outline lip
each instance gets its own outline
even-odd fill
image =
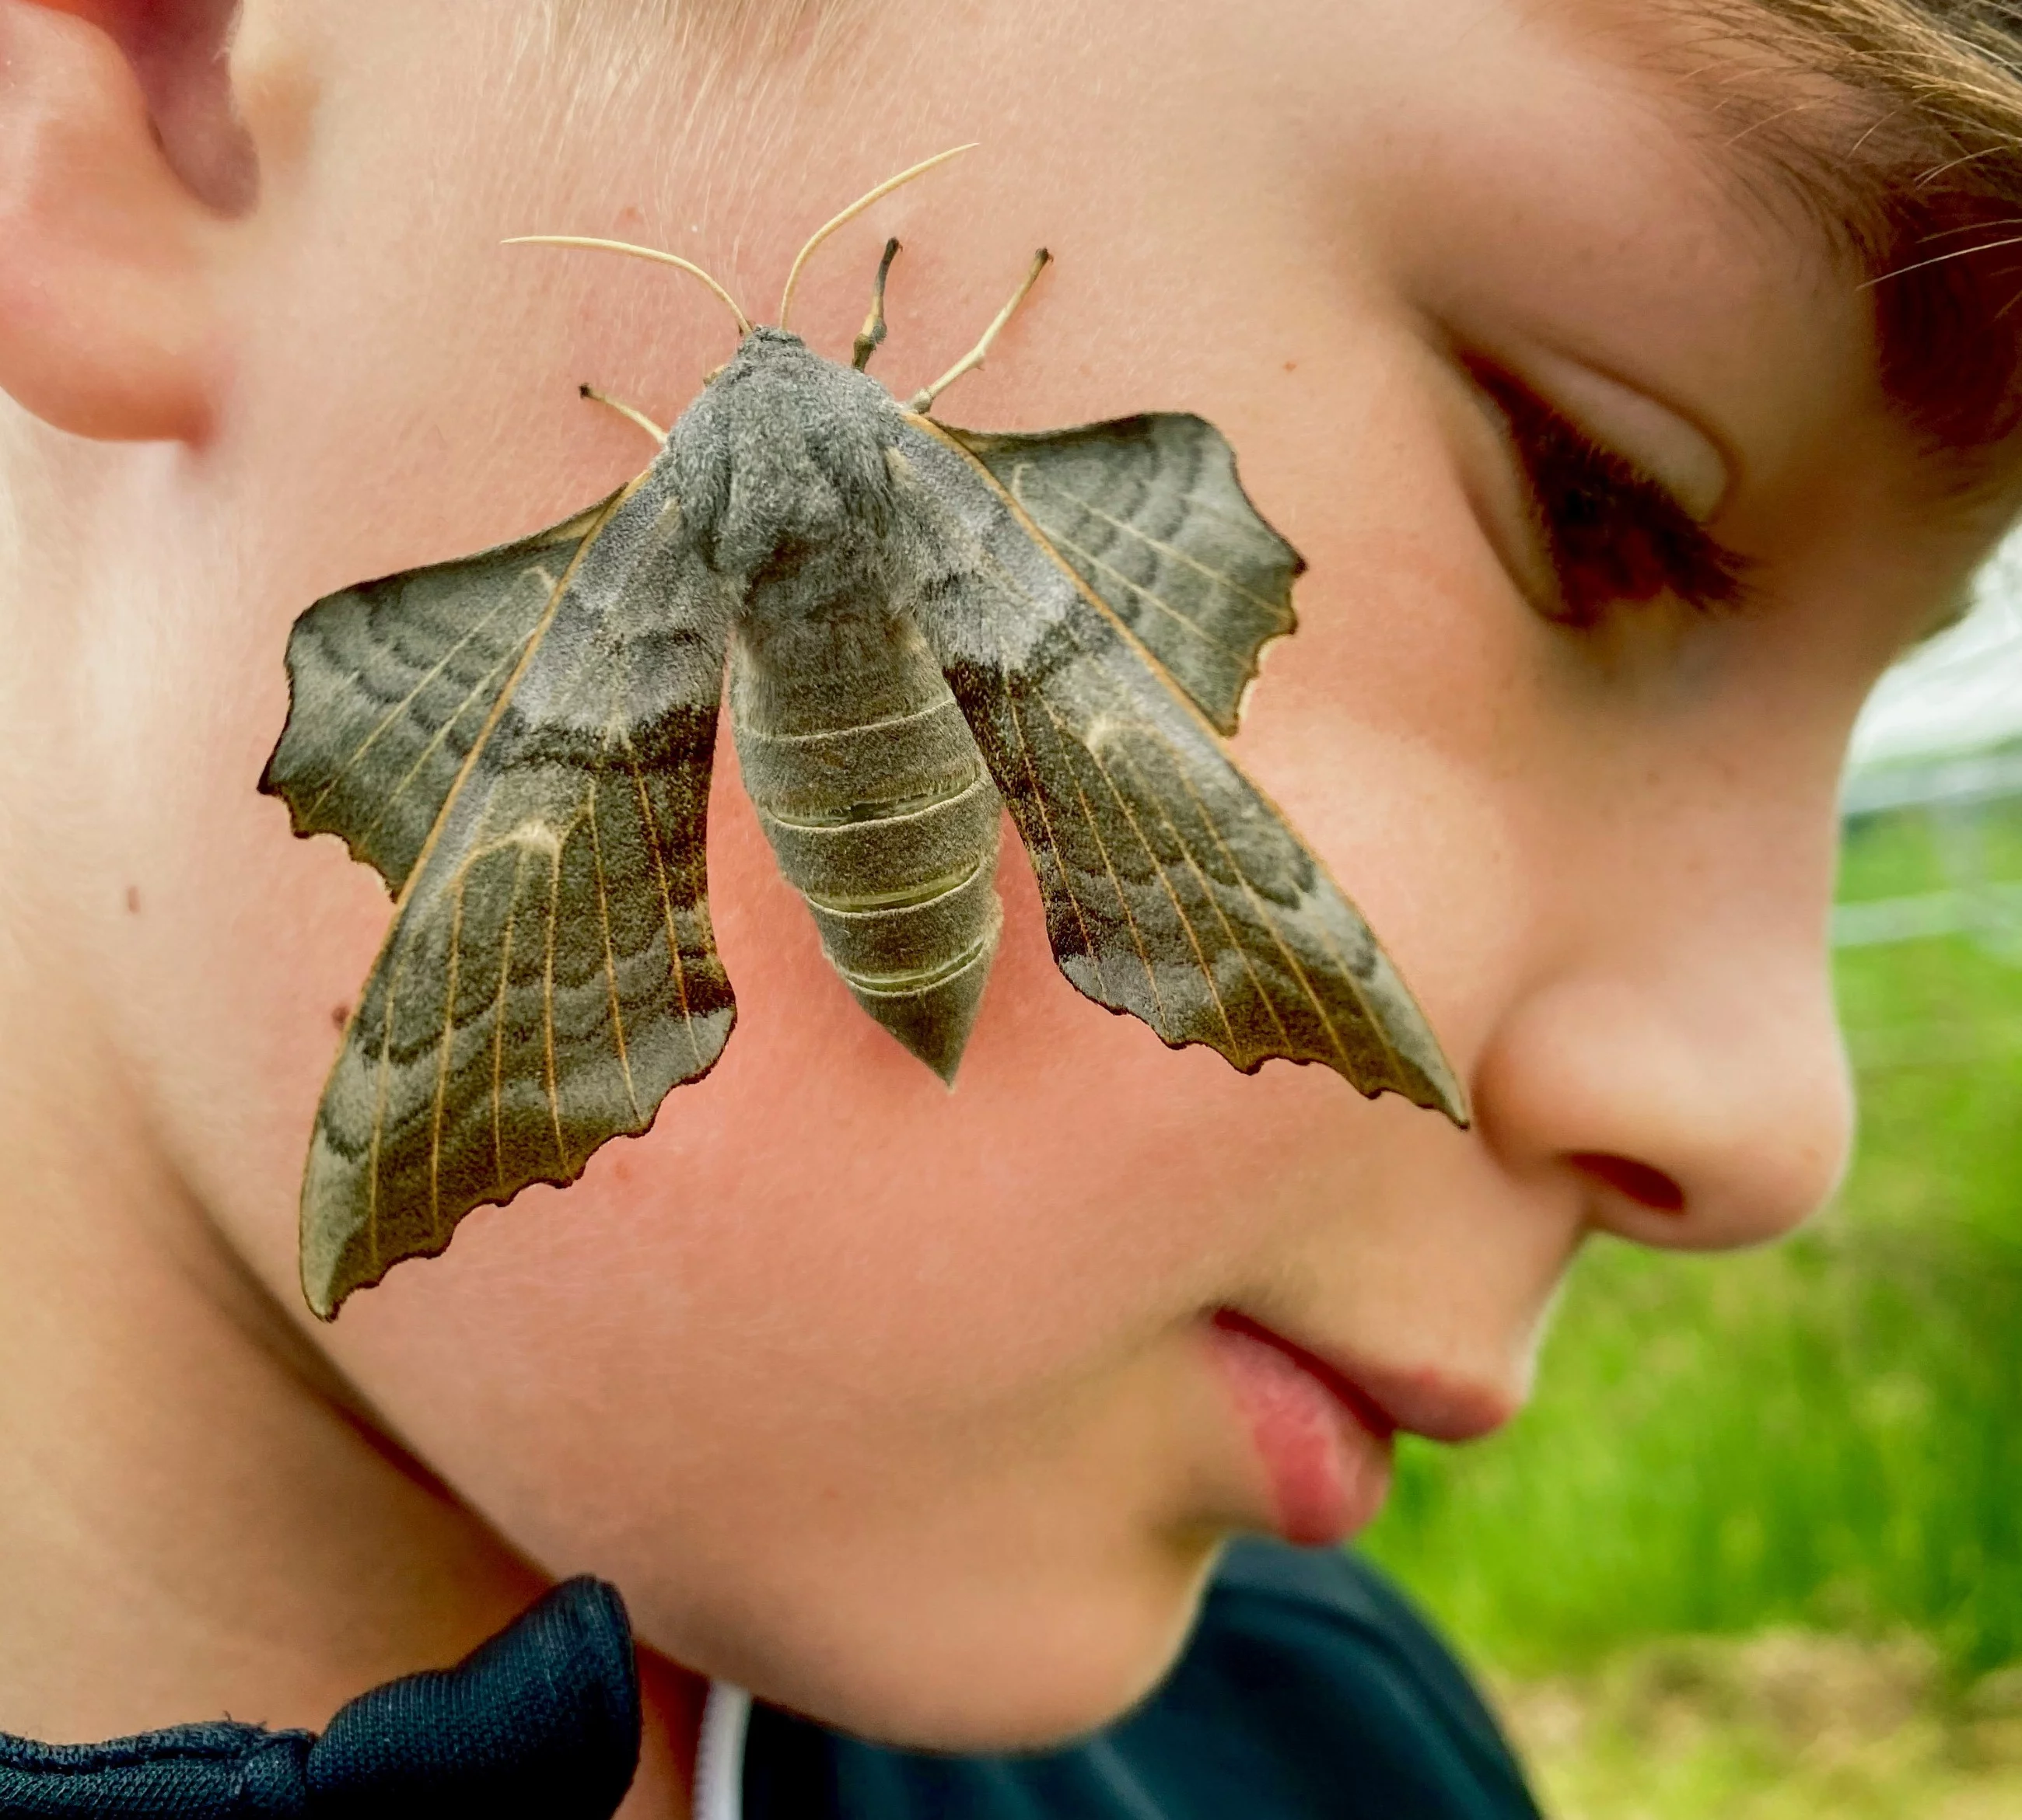
[[[1223,1309],[1210,1322],[1209,1337],[1215,1362],[1246,1426],[1271,1486],[1273,1526],[1287,1540],[1307,1545],[1339,1543],[1374,1520],[1388,1491],[1392,1437],[1399,1429],[1449,1442],[1475,1438],[1502,1425],[1514,1411],[1515,1398],[1491,1387],[1459,1380],[1435,1369],[1378,1366],[1319,1353],[1235,1310]]]

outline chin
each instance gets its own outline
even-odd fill
[[[1135,1572],[1102,1577],[978,1576],[953,1584],[901,1578],[877,1602],[858,1599],[826,1614],[819,1627],[754,1651],[749,1675],[732,1674],[765,1699],[860,1738],[896,1747],[976,1755],[1046,1749],[1098,1729],[1130,1710],[1156,1688],[1184,1648],[1219,1546],[1210,1540],[1170,1544]]]

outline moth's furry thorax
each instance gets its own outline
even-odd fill
[[[662,460],[670,464],[684,514],[703,538],[717,572],[750,583],[819,549],[836,557],[878,543],[889,530],[891,477],[885,457],[900,413],[892,397],[876,380],[813,353],[797,335],[775,327],[758,327],[745,338],[735,356],[673,427]]]

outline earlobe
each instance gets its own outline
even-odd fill
[[[192,192],[170,166],[133,68],[112,37],[83,18],[26,0],[0,0],[0,385],[28,411],[62,430],[108,440],[199,440],[208,426],[218,385],[214,273],[232,228]]]

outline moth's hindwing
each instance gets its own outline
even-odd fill
[[[948,431],[991,473],[1062,558],[1144,645],[1222,734],[1235,732],[1244,690],[1256,674],[1263,645],[1295,629],[1290,592],[1304,561],[1258,514],[1241,488],[1230,446],[1213,426],[1191,414],[1150,414],[1036,435]]]
[[[900,435],[903,492],[927,572],[914,612],[969,721],[1033,861],[1055,956],[1071,983],[1096,1002],[1142,1018],[1170,1045],[1209,1044],[1246,1073],[1273,1057],[1327,1064],[1369,1096],[1389,1090],[1465,1123],[1466,1100],[1421,1011],[1363,919],[1278,811],[1228,757],[1203,714],[975,454],[926,418],[910,417]]]
[[[706,907],[705,816],[730,604],[682,531],[677,505],[657,468],[633,489],[542,539],[335,596],[308,610],[292,642],[295,699],[268,779],[305,827],[332,827],[401,886],[394,920],[345,1035],[316,1116],[302,1193],[301,1260],[305,1296],[322,1316],[403,1258],[442,1252],[464,1214],[536,1182],[569,1182],[610,1137],[644,1131],[667,1091],[713,1066],[734,1022],[733,998],[715,948]],[[433,811],[420,839],[381,831],[411,825],[425,805]],[[453,769],[436,755],[462,747]]]
[[[332,831],[345,839],[354,857],[374,865],[397,896],[476,737],[587,535],[613,506],[616,495],[535,535],[458,561],[404,572],[345,589],[316,601],[295,620],[287,650],[291,712],[259,788],[287,801],[297,835]]]

